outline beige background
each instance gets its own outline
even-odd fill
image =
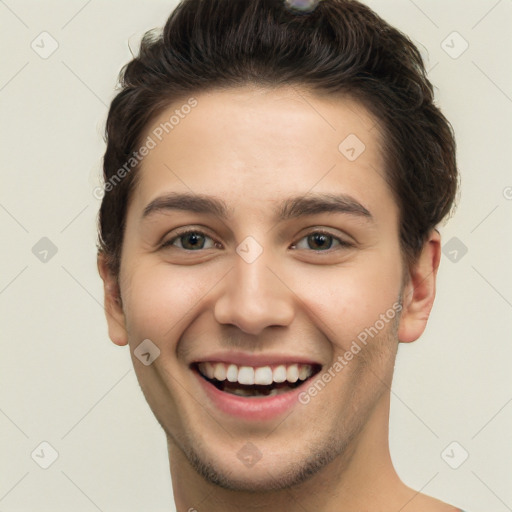
[[[30,1],[0,0],[0,37],[3,50],[0,74],[1,164],[0,222],[2,230],[0,289],[1,327],[0,394],[0,512],[173,511],[165,438],[149,409],[136,382],[127,347],[119,348],[108,340],[102,306],[102,290],[95,264],[96,213],[100,202],[91,194],[97,184],[103,149],[102,130],[118,71],[130,58],[128,40],[134,49],[144,31],[163,24],[175,3],[171,1]],[[512,117],[511,36],[512,4],[511,0],[409,0],[371,1],[370,6],[422,46],[439,103],[456,130],[463,187],[458,212],[442,230],[444,244],[456,237],[445,250],[439,275],[438,296],[427,332],[420,341],[400,349],[393,392],[390,446],[398,471],[408,484],[473,512],[512,510],[512,428],[512,390],[510,385],[512,308],[512,246],[510,232],[512,208],[512,183],[510,149]],[[46,470],[39,465],[51,462],[52,449],[58,453],[58,459]],[[467,450],[469,457],[456,470],[449,467],[460,462]],[[49,243],[47,237],[58,251],[45,253]],[[53,44],[59,47],[48,56]]]

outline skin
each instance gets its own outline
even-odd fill
[[[198,105],[143,159],[138,183],[128,207],[119,281],[110,274],[101,253],[97,262],[105,287],[105,305],[110,337],[117,346],[129,344],[136,374],[149,405],[166,433],[176,510],[235,511],[239,510],[296,511],[299,503],[304,511],[453,511],[458,510],[404,486],[393,468],[388,447],[390,388],[398,343],[415,341],[423,332],[434,300],[436,275],[440,257],[440,236],[433,229],[415,265],[404,269],[399,242],[398,206],[384,178],[383,151],[378,126],[364,107],[347,98],[326,97],[292,87],[272,89],[248,87],[197,94]],[[227,416],[212,405],[189,367],[191,362],[221,350],[263,354],[294,354],[320,362],[325,372],[363,330],[373,324],[400,299],[403,309],[307,405],[296,403],[290,413],[278,420],[249,421]],[[372,219],[345,213],[321,213],[284,221],[276,220],[273,211],[285,198],[322,193],[347,193],[370,212]],[[157,197],[170,192],[208,194],[224,201],[232,215],[224,221],[215,215],[174,210],[155,213],[143,219],[144,208]],[[146,367],[132,353],[146,337],[161,349],[160,357]],[[367,147],[352,163],[337,148],[349,134],[355,134]],[[254,262],[246,263],[235,250],[247,236],[252,236],[264,251]],[[179,246],[191,241],[189,237],[176,238],[178,228],[195,228],[206,234],[205,245],[187,251]],[[252,467],[244,466],[236,454],[248,441],[255,445],[263,457]],[[323,251],[307,236],[321,228],[333,236]],[[147,130],[142,140],[187,100],[172,104]],[[339,245],[337,238],[352,245]]]

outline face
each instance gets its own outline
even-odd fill
[[[319,96],[289,88],[270,90],[249,87],[196,95],[197,105],[160,141],[152,134],[182,104],[174,104],[149,126],[142,140],[151,135],[157,144],[142,161],[139,178],[128,208],[120,274],[121,311],[109,316],[111,338],[118,344],[129,343],[137,376],[150,407],[167,434],[172,452],[181,453],[200,474],[224,488],[252,490],[280,488],[303,481],[334,460],[346,462],[353,452],[364,427],[374,422],[388,422],[381,405],[387,400],[400,330],[407,331],[400,318],[403,272],[399,241],[398,207],[386,182],[378,127],[365,109],[351,100]],[[144,365],[133,353],[144,339],[160,351],[153,363]]]

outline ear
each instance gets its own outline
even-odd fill
[[[399,325],[398,338],[400,342],[412,342],[419,338],[425,329],[435,297],[437,271],[440,263],[441,251],[440,235],[437,229],[432,229],[420,255],[414,266],[409,269],[409,279],[402,292],[402,312]]]
[[[126,331],[124,311],[123,311],[118,281],[108,267],[106,257],[102,252],[98,253],[97,264],[99,273],[103,281],[104,287],[104,306],[108,327],[109,336],[112,342],[120,346],[125,346],[128,342],[127,331]]]

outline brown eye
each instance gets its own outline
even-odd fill
[[[314,231],[304,237],[296,244],[292,247],[300,249],[311,249],[316,252],[328,251],[336,244],[340,247],[351,247],[351,244],[327,232],[319,231]]]
[[[199,231],[189,231],[180,234],[174,237],[163,244],[162,247],[167,247],[172,246],[183,249],[192,251],[211,248],[215,247],[215,243],[210,237],[203,233]],[[207,242],[209,240],[212,242],[210,246],[206,247]]]
[[[313,249],[319,249],[323,250],[328,249],[331,247],[333,240],[334,240],[332,236],[321,233],[315,233],[307,236],[308,246]]]

